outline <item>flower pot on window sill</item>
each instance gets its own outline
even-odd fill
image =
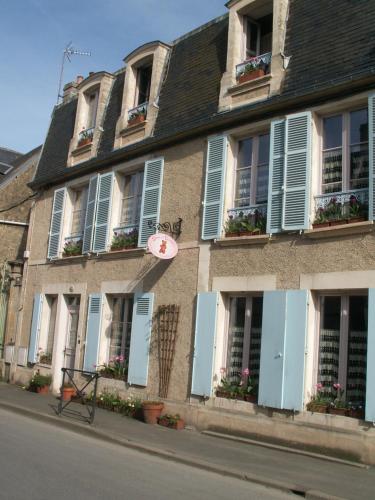
[[[329,407],[329,414],[344,416],[347,416],[349,412],[350,411],[346,408],[341,408]]]
[[[312,225],[313,229],[321,229],[319,228],[329,227],[330,225],[330,223],[328,222],[324,222],[320,223],[313,223]]]
[[[265,72],[264,69],[257,69],[248,73],[242,74],[238,79],[238,84],[244,83],[248,81],[249,81],[265,76]]]
[[[83,255],[82,252],[65,253],[65,251],[62,255],[63,258],[67,258],[72,257],[81,256]]]
[[[82,147],[88,144],[92,143],[92,138],[85,138],[87,139],[83,139],[78,142],[77,147]]]
[[[134,117],[129,120],[128,121],[128,126],[132,126],[143,122],[146,120],[146,116],[144,114],[140,114]]]
[[[257,396],[254,394],[247,394],[244,396],[244,400],[247,402],[256,403],[257,401]]]
[[[359,420],[364,420],[365,414],[363,409],[350,409],[348,413],[348,416],[352,418],[361,419]]]
[[[133,249],[137,248],[137,244],[136,243],[121,247],[113,247],[113,245],[110,249],[111,252],[117,251],[121,251]]]
[[[310,402],[307,406],[307,410],[316,413],[321,413],[326,414],[328,409],[328,408],[327,404],[311,403]]]
[[[228,238],[232,237],[236,237],[240,236],[240,233],[238,232],[227,232],[226,234],[225,232],[225,237]]]
[[[350,218],[346,221],[350,224],[353,223],[363,222],[367,220],[366,219],[365,217],[352,217],[354,218]]]
[[[338,219],[336,220],[331,220],[329,223],[329,224],[332,228],[332,226],[344,225],[348,223],[347,219]]]

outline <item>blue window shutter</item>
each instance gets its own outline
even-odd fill
[[[89,294],[86,334],[85,354],[84,359],[83,370],[91,372],[96,371],[96,367],[98,363],[99,345],[100,341],[101,321],[102,305],[103,299],[102,294]]]
[[[369,220],[375,220],[375,93],[369,96],[368,114],[369,124]]]
[[[96,211],[97,197],[98,183],[99,175],[96,175],[90,178],[88,194],[86,210],[86,214],[84,231],[82,252],[87,253],[91,251],[92,247],[93,234],[95,219]]]
[[[93,238],[92,250],[95,252],[103,252],[107,250],[108,233],[109,227],[109,222],[111,209],[113,182],[114,174],[111,172],[99,176],[99,178],[96,208],[95,224]]]
[[[61,233],[63,222],[64,208],[65,204],[66,192],[66,188],[62,188],[55,191],[54,195],[52,212],[50,229],[49,238],[48,251],[47,255],[49,259],[58,258],[60,250],[61,244]]]
[[[213,365],[217,317],[218,292],[205,292],[197,294],[197,304],[196,317],[195,336],[194,353],[192,377],[192,394],[210,397],[212,392]]]
[[[310,192],[311,162],[311,124],[312,118],[310,112],[306,112],[287,116],[286,120],[285,157],[285,161],[283,209],[283,215],[282,226],[283,230],[300,230],[309,228]]]
[[[29,343],[28,358],[28,362],[33,364],[37,362],[38,360],[39,339],[40,331],[41,316],[44,296],[41,294],[35,294],[34,298],[32,319],[30,337]]]
[[[261,350],[259,380],[259,389],[258,404],[261,405],[274,408],[282,408],[282,402],[284,370],[285,329],[286,319],[286,309],[287,293],[283,290],[264,292],[263,303],[262,335],[261,342]]]
[[[213,137],[208,139],[208,146],[206,166],[205,189],[203,208],[202,239],[207,240],[219,238],[222,230],[222,225],[224,194],[225,177],[226,173],[227,153],[227,147],[228,141],[225,135]]]
[[[284,354],[284,364],[283,395],[282,408],[299,411],[303,410],[304,398],[305,364],[306,352],[307,317],[308,307],[308,294],[307,290],[287,290],[286,315],[286,328]]]
[[[134,297],[134,301],[131,333],[128,378],[128,383],[134,385],[147,386],[150,343],[152,330],[153,305],[154,299],[154,293],[136,293]]]
[[[368,290],[368,328],[367,351],[367,362],[366,385],[366,397],[365,420],[371,422],[375,422],[375,362],[374,364],[375,356],[375,288],[373,288]]]
[[[283,189],[284,179],[285,147],[285,120],[276,120],[271,123],[270,152],[270,161],[269,182],[268,195],[267,218],[267,233],[271,234],[281,232],[282,224]]]
[[[155,231],[154,227],[148,227],[148,222],[158,223],[159,221],[161,198],[164,164],[164,158],[159,158],[145,162],[145,172],[143,186],[142,200],[140,220],[140,226],[138,244],[139,247],[146,247],[148,239]]]

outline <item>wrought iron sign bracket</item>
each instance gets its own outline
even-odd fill
[[[158,231],[169,233],[177,239],[180,235],[182,231],[181,226],[182,228],[182,222],[183,222],[182,218],[178,218],[177,222],[172,223],[168,222],[158,223],[154,223],[152,220],[148,221],[148,227],[153,228]]]

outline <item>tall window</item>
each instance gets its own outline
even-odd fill
[[[74,190],[72,194],[73,209],[72,212],[72,221],[71,226],[70,237],[78,237],[83,235],[85,221],[87,201],[88,190],[87,186]]]
[[[267,202],[268,186],[269,158],[270,138],[269,134],[265,134],[256,136],[239,141],[236,171],[235,204],[235,208],[245,207],[253,205]]]
[[[358,295],[344,296],[321,296],[321,311],[319,357],[318,380],[323,386],[327,394],[334,394],[333,384],[339,383],[345,391],[346,401],[356,405],[364,405],[366,392],[367,339],[367,333],[368,301],[367,296]]]
[[[143,171],[124,176],[123,183],[122,196],[120,220],[120,227],[135,227],[139,225],[142,195],[143,179]]]
[[[152,69],[152,65],[149,65],[138,68],[138,83],[137,81],[138,88],[138,93],[136,105],[138,106],[141,104],[148,102],[150,94],[151,83]]]
[[[245,23],[244,27],[246,36],[245,35],[246,45],[246,59],[267,53],[272,51],[272,28],[273,18],[272,13],[257,20],[254,20],[248,17],[245,17]]]
[[[98,106],[99,90],[95,90],[97,91],[87,94],[86,98],[87,106],[87,112],[86,129],[88,129],[95,128],[96,122],[97,110]]]
[[[322,194],[331,193],[363,188],[368,188],[369,163],[368,136],[368,113],[367,108],[346,113],[328,117],[323,119],[323,146],[322,169]]]
[[[48,316],[46,319],[46,327],[41,329],[40,342],[39,362],[43,364],[52,365],[52,359],[53,351],[55,328],[57,308],[57,296],[51,295],[46,295],[46,304],[48,311]]]
[[[241,371],[247,368],[250,370],[250,377],[257,387],[258,386],[259,378],[260,358],[262,319],[263,297],[246,297],[231,297],[230,302],[230,311],[226,373],[232,382],[239,382],[241,379]]]
[[[129,359],[130,346],[131,330],[133,306],[133,298],[120,295],[118,296],[113,296],[112,301],[112,320],[110,326],[110,338],[108,358],[112,359],[118,356],[123,356],[127,363]]]

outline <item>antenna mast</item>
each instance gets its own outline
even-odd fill
[[[67,46],[65,48],[63,52],[62,62],[61,67],[60,73],[59,84],[57,99],[57,104],[59,104],[59,100],[63,97],[62,94],[62,87],[64,67],[67,59],[70,63],[71,61],[71,56],[74,55],[87,56],[91,56],[91,52],[89,51],[83,51],[76,49],[72,46],[72,42],[69,42]]]

